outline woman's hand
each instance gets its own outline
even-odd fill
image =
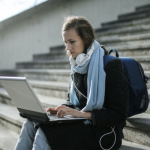
[[[86,112],[78,111],[78,110],[67,107],[62,108],[61,106],[60,106],[56,108],[57,114],[58,117],[62,117],[66,115],[71,115],[76,118],[87,118],[91,120],[91,113],[90,112]]]
[[[62,105],[61,105],[57,107],[51,107],[45,108],[46,112],[49,112],[51,114],[56,114],[58,110],[55,109],[60,108],[66,108],[66,106]]]

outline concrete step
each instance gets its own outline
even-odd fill
[[[52,81],[59,82],[69,82],[70,74],[70,70],[64,69],[66,70],[62,69],[58,69],[60,70],[54,69],[18,69],[14,70],[0,70],[0,76],[21,76],[19,77],[23,76],[27,78],[27,79],[38,80]]]
[[[132,117],[127,119],[126,127],[124,128],[123,133],[124,131],[124,136],[125,140],[127,140],[137,143],[145,145],[150,147],[150,114],[146,113],[141,113],[143,114],[136,115]]]
[[[102,43],[104,45],[109,44],[113,45],[113,44],[117,45],[116,44],[122,45],[125,44],[129,44],[126,42],[139,42],[140,44],[140,41],[144,40],[144,42],[148,40],[150,41],[150,32],[146,32],[148,33],[137,34],[129,35],[116,35],[118,34],[114,35],[106,35],[97,37],[97,40],[102,42],[99,43]]]
[[[60,98],[65,99],[67,99],[67,95],[69,84],[70,83],[63,82],[59,82],[45,81],[29,80],[30,83],[36,93],[39,94],[48,96]]]
[[[122,21],[118,20],[110,22],[104,23],[102,23],[102,27],[103,29],[114,28],[122,27],[127,26],[133,26],[139,24],[140,25],[144,24],[148,24],[150,21],[149,17],[150,19],[149,15],[148,17],[142,18],[144,17],[137,19],[126,21]]]
[[[50,47],[50,52],[55,52],[53,53],[63,51],[65,50],[65,46],[63,45],[57,45],[59,46],[54,46]]]
[[[18,139],[19,135],[19,134],[16,133],[1,125],[0,126],[0,150],[13,150],[14,149]]]
[[[149,32],[150,26],[149,22],[148,24],[136,24],[133,26],[127,26],[119,28],[110,28],[112,27],[108,28],[101,28],[95,29],[95,34],[96,38],[100,36],[109,35],[129,35],[136,34],[136,35],[141,33],[145,33]]]
[[[16,68],[19,69],[34,69],[32,68],[37,69],[70,69],[71,67],[69,61],[69,59],[59,59],[57,60],[42,60],[38,61],[26,62],[22,62],[16,63]]]
[[[122,45],[124,46],[120,45],[110,46],[105,46],[105,47],[107,50],[108,51],[113,48],[117,50],[119,54],[120,57],[123,57],[127,56],[125,57],[134,56],[142,56],[142,55],[147,54],[144,56],[149,56],[149,51],[150,45],[148,42],[147,44],[135,45]],[[113,53],[112,51],[111,55]],[[139,54],[143,54],[141,55]]]
[[[120,46],[121,44],[122,47],[128,45],[128,46],[132,46],[133,45],[134,46],[135,45],[139,46],[143,44],[144,45],[149,44],[150,43],[150,39],[148,38],[146,39],[137,40],[133,40],[129,41],[131,40],[127,41],[126,40],[124,41],[125,40],[119,41],[113,41],[115,42],[105,41],[101,42],[102,45],[109,46]]]
[[[144,17],[149,14],[150,10],[150,9],[149,5],[145,5],[147,6],[142,7],[144,6],[140,7],[136,7],[135,11],[133,12],[131,12],[119,15],[118,18],[119,20],[123,20],[129,18],[127,17],[132,18],[134,19],[137,18],[141,16],[142,17]]]
[[[129,119],[128,118],[127,125],[124,130],[125,139],[130,141],[134,140],[135,136],[134,139],[132,135],[134,133],[133,130],[136,130],[136,139],[140,139],[136,141],[138,142],[136,143],[142,143],[144,145],[148,146],[150,143],[149,144],[150,138],[150,136],[148,136],[150,132],[149,133],[150,128],[149,124],[150,124],[149,118],[150,120],[150,114],[142,114],[142,116],[140,115],[136,115],[136,118],[133,119],[133,117]],[[1,103],[0,106],[0,124],[18,133],[19,135],[21,127],[24,121],[24,119],[20,117],[16,108],[11,106],[6,105]],[[136,122],[138,122],[138,125],[136,126],[134,126],[135,121]],[[128,128],[131,128],[130,134],[129,135]],[[145,122],[145,120],[147,117],[147,122]],[[138,116],[141,117],[139,120]],[[145,136],[145,132],[146,130],[146,134]],[[124,146],[123,148],[125,148]],[[123,150],[122,148],[121,150]]]
[[[111,51],[109,50],[113,48],[116,49],[118,52],[120,57],[124,57],[137,56],[150,56],[150,44],[142,44],[140,45],[130,45],[132,46],[128,45],[121,46],[121,45],[116,46],[118,45],[114,46],[105,46],[107,50],[107,51]],[[110,53],[112,54],[115,52]]]
[[[148,10],[144,10],[140,12],[139,11],[131,13],[120,15],[118,17],[119,21],[123,22],[128,21],[139,19],[147,18],[150,17],[150,9],[146,9]]]
[[[62,59],[66,58],[64,59],[69,59],[69,57],[67,56],[65,51],[59,50],[60,51],[56,50],[58,51],[53,51],[49,53],[41,54],[37,54],[33,55],[33,61],[46,60],[51,60]]]
[[[150,17],[150,9],[146,10],[144,10],[139,12],[139,11],[134,12],[125,14],[122,14],[118,16],[118,20],[104,23],[102,23],[102,27],[104,27],[110,25],[111,24],[112,25],[116,24],[115,25],[118,23],[122,23],[129,22],[135,20],[145,19]]]
[[[142,12],[140,11],[150,10],[150,4],[146,4],[148,5],[144,5],[142,6],[136,7],[136,11]]]
[[[124,140],[122,141],[122,145],[120,149],[118,150],[149,150],[150,148],[150,147],[139,144],[131,142]]]
[[[20,134],[21,127],[23,123],[25,120],[24,118],[20,117],[19,112],[15,106],[11,106],[6,104],[0,103],[0,125],[1,125],[12,131],[17,132],[15,133]]]

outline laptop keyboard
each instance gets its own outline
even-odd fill
[[[60,120],[64,119],[75,118],[71,115],[67,115],[62,118],[56,116],[56,114],[53,114],[47,113],[50,119],[57,120],[55,119]]]

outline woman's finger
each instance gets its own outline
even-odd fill
[[[50,111],[50,114],[56,114],[58,112],[56,111]]]
[[[69,112],[69,110],[65,108],[62,108],[58,110],[57,115],[59,117],[60,117],[67,112]]]
[[[62,108],[67,108],[67,106],[61,105],[55,108],[56,111],[57,109],[57,111]]]
[[[46,109],[47,112],[52,111],[56,111],[55,108],[49,107]]]

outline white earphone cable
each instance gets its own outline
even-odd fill
[[[100,139],[99,141],[100,147],[104,150],[111,150],[111,148],[115,145],[116,141],[116,134],[114,130],[115,128],[116,127],[112,128],[111,126],[112,131],[103,135]],[[114,132],[115,139],[113,145],[108,149],[106,149],[102,147],[101,142],[102,138],[107,135],[113,133]]]

